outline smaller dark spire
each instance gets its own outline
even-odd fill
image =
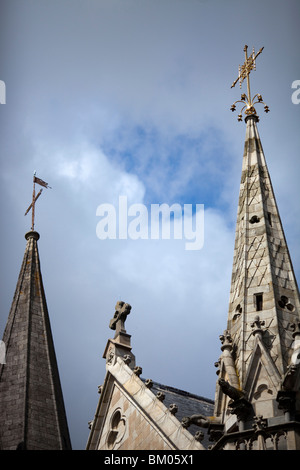
[[[40,237],[37,231],[32,230],[26,233],[25,237],[27,241],[23,260],[14,296],[3,337],[3,341],[6,346],[6,363],[0,366],[0,447],[4,450],[24,449],[29,450],[56,450],[71,449],[71,445],[57,363],[45,294],[42,279],[37,241]]]

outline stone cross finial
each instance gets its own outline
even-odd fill
[[[125,322],[127,317],[130,313],[131,309],[130,305],[122,301],[118,301],[115,307],[115,313],[113,318],[110,322],[109,326],[112,330],[116,330],[115,338],[116,337],[117,337],[120,332],[126,332],[125,327]]]

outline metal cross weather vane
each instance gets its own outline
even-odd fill
[[[242,121],[242,112],[246,107],[245,114],[248,115],[256,115],[256,110],[254,106],[257,103],[261,103],[265,105],[264,109],[266,113],[269,112],[269,107],[264,103],[261,95],[257,94],[251,99],[250,86],[250,79],[249,77],[250,73],[253,69],[256,70],[256,59],[262,52],[264,48],[262,47],[255,55],[254,48],[250,56],[247,55],[248,46],[246,44],[244,48],[245,56],[245,61],[243,65],[239,67],[239,75],[237,79],[232,84],[231,88],[233,88],[239,80],[240,89],[245,78],[246,78],[247,82],[247,96],[245,93],[241,95],[241,100],[237,100],[230,108],[232,111],[236,111],[236,103],[240,102],[244,104],[240,114],[238,116],[238,121]],[[257,99],[257,101],[254,100]]]
[[[37,195],[35,193],[35,185],[36,183],[46,188],[52,189],[51,188],[45,181],[44,181],[39,178],[36,177],[36,172],[34,172],[33,179],[33,188],[32,201],[28,208],[27,209],[24,215],[26,216],[28,212],[32,209],[32,225],[31,230],[34,231],[35,211],[35,204],[37,200],[41,194],[43,190],[41,188]]]

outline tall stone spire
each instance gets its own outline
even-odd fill
[[[71,449],[71,445],[55,352],[41,273],[37,242],[40,235],[35,231],[30,231],[25,236],[27,242],[24,256],[10,312],[3,337],[3,341],[6,347],[6,363],[0,366],[0,449],[49,450]]]
[[[271,181],[257,127],[258,117],[254,104],[263,102],[266,113],[270,110],[258,93],[251,98],[249,75],[255,67],[255,59],[263,51],[262,47],[256,56],[254,52],[248,57],[245,45],[245,63],[239,69],[239,76],[232,86],[247,79],[247,94],[242,94],[241,99],[232,105],[231,110],[235,111],[237,102],[242,103],[245,114],[246,130],[239,198],[227,327],[220,337],[222,354],[216,364],[218,377],[216,389],[214,415],[205,421],[214,449],[273,449],[300,449],[300,308],[299,293]],[[243,121],[241,112],[238,116],[238,121]]]
[[[229,348],[224,348],[224,335],[220,338],[223,344],[221,360],[220,379],[227,380],[230,384],[243,392],[249,402],[254,405],[256,415],[262,415],[266,418],[278,415],[277,393],[281,389],[285,376],[292,364],[295,342],[293,336],[300,311],[299,292],[267,166],[257,128],[257,117],[253,115],[246,118],[246,133],[238,209],[228,317],[226,333]],[[225,418],[228,411],[229,401],[219,385],[216,400],[216,414]],[[233,368],[228,368],[228,357],[223,353],[229,349]]]

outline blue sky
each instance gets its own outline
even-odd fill
[[[230,88],[244,59],[243,45],[265,49],[257,60],[257,70],[251,74],[251,90],[262,94],[271,111],[267,116],[258,106],[260,121],[258,126],[296,274],[299,280],[300,263],[299,236],[299,106],[292,103],[292,81],[300,79],[299,52],[299,1],[253,0],[202,0],[29,0],[25,2],[2,0],[0,8],[0,79],[6,83],[6,104],[0,106],[1,221],[1,334],[5,326],[25,247],[24,233],[30,229],[30,216],[23,215],[31,200],[33,172],[50,184],[53,190],[44,190],[37,204],[35,229],[40,233],[39,248],[44,282],[73,446],[80,449],[85,447],[89,431],[87,424],[93,417],[98,399],[97,386],[103,382],[106,367],[102,356],[107,340],[113,333],[108,326],[118,299],[130,303],[133,308],[125,326],[132,337],[133,350],[144,377],[214,399],[216,377],[214,365],[220,354],[219,336],[226,326],[239,186],[245,133],[245,127],[230,110],[231,103],[240,98],[240,87]],[[202,251],[185,251],[183,240],[99,240],[96,235],[96,208],[103,203],[117,204],[120,195],[126,195],[130,204],[180,203],[205,204],[205,239]]]

